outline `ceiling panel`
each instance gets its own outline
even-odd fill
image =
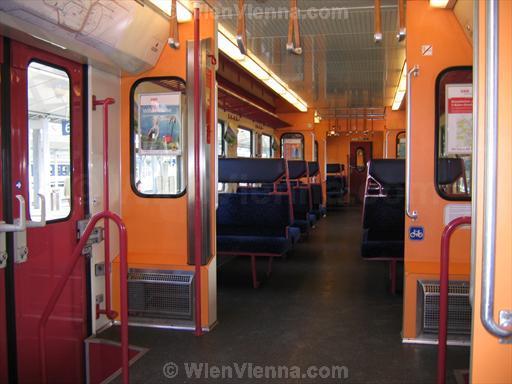
[[[287,53],[286,48],[288,30],[289,0],[246,0],[246,21],[248,45],[250,50],[293,89],[311,105],[323,110],[331,108],[381,107],[391,105],[395,89],[405,57],[405,43],[398,43],[395,37],[397,30],[397,0],[382,0],[383,43],[377,44],[373,42],[374,24],[374,0],[298,0],[303,55],[298,56]],[[237,2],[232,0],[209,0],[210,4],[215,7],[221,24],[235,36],[237,27]]]

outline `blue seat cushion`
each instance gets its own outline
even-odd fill
[[[292,243],[292,244],[296,244],[300,240],[301,234],[301,229],[297,227],[292,227],[292,226],[288,228],[289,238],[291,239]]]
[[[294,220],[293,224],[292,225],[293,227],[297,227],[300,228],[301,233],[306,234],[304,233],[308,233],[310,229],[310,225],[309,221],[305,220]]]
[[[282,255],[291,249],[291,241],[289,238],[281,237],[253,236],[217,236],[217,249],[219,253],[225,252],[236,253],[262,254],[262,253],[278,255]]]
[[[311,227],[315,226],[317,222],[317,218],[314,212],[309,212],[308,215],[308,220]]]

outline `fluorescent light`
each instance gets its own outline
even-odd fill
[[[278,82],[273,78],[270,78],[265,81],[265,84],[275,92],[280,95],[282,95],[287,92],[285,87]]]
[[[407,65],[405,61],[401,72],[400,78],[395,94],[394,100],[392,106],[392,110],[396,110],[400,109],[402,103],[404,98],[407,91]]]
[[[179,2],[177,2],[177,19],[178,23],[182,23],[191,21],[193,17],[192,13],[183,5]],[[148,0],[153,4],[169,16],[171,16],[171,0]]]
[[[239,61],[240,65],[250,72],[252,74],[257,78],[261,80],[265,80],[270,78],[269,74],[261,67],[257,64],[250,58],[247,56],[240,60]]]
[[[59,48],[63,50],[67,50],[68,49],[64,46],[51,41],[43,38],[36,35],[30,35],[33,37],[39,40],[52,45]]]
[[[241,66],[258,79],[262,81],[272,90],[281,96],[301,112],[306,112],[308,108],[307,103],[294,92],[274,73],[261,61],[249,51],[244,56],[240,51],[233,36],[222,25],[218,25],[218,49]]]
[[[227,56],[236,61],[243,60],[245,56],[244,55],[240,53],[240,51],[236,45],[223,34],[222,33],[218,33],[218,43],[219,49],[227,55]]]
[[[430,0],[430,6],[434,8],[439,8],[452,9],[455,4],[456,0]]]

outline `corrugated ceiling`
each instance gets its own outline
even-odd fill
[[[246,0],[246,19],[248,46],[253,53],[286,82],[310,104],[319,109],[343,108],[380,107],[391,105],[405,56],[405,42],[398,43],[395,37],[397,28],[397,0],[382,0],[382,17],[383,43],[375,44],[373,40],[374,26],[374,0],[298,0],[303,55],[298,56],[287,53],[286,48],[288,29],[288,18],[289,0]],[[237,24],[237,1],[229,0],[208,0],[216,8],[220,23],[236,36]]]

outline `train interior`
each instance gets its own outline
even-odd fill
[[[228,380],[299,382],[505,384],[512,382],[512,264],[511,201],[512,1],[501,0],[9,0],[0,2],[0,383],[150,383]]]

